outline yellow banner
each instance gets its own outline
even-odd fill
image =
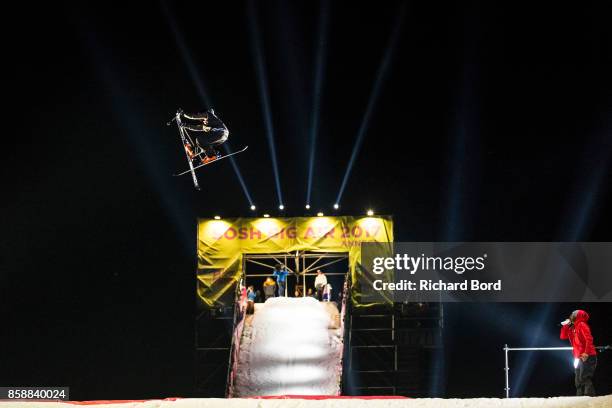
[[[334,217],[257,218],[239,218],[223,220],[198,219],[198,238],[197,293],[203,304],[210,307],[227,304],[233,300],[233,291],[242,274],[242,254],[280,254],[298,251],[348,253],[353,285],[357,284],[358,265],[361,254],[360,243],[365,242],[377,242],[390,247],[389,243],[393,242],[393,224],[390,216],[363,217],[338,216]],[[358,289],[354,286],[353,300],[357,301]]]

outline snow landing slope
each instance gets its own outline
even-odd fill
[[[338,395],[340,391],[341,361],[342,353],[342,335],[339,325],[339,314],[335,303],[320,302],[313,298],[280,298],[269,298],[264,304],[256,304],[255,314],[246,321],[241,341],[239,358],[233,397],[239,397],[273,395]]]

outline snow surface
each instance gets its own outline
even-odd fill
[[[320,302],[311,297],[295,298],[277,297],[268,299],[264,304],[258,304],[252,319],[247,320],[243,331],[233,397],[273,395],[338,395],[341,374],[342,336],[338,327],[338,311],[334,303]]]
[[[141,402],[136,401],[132,402],[110,401],[100,404],[88,405],[92,408],[234,408],[439,408],[483,408],[487,407],[516,408],[612,408],[612,395],[598,397],[574,397],[497,399],[491,398],[467,399],[433,399],[371,400],[349,399],[340,400],[336,399],[321,400],[285,399],[266,400],[256,399],[241,399],[237,398],[227,399],[179,399],[174,401],[162,400],[152,400]],[[85,406],[69,403],[47,402],[38,402],[30,401],[26,402],[0,401],[0,408],[76,408]]]

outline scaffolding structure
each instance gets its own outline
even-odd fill
[[[305,297],[307,293],[306,289],[308,276],[316,276],[316,270],[324,270],[330,266],[346,260],[348,262],[348,253],[329,253],[327,252],[319,253],[303,252],[292,254],[285,253],[277,254],[243,254],[243,269],[242,280],[247,287],[249,278],[266,277],[270,276],[276,264],[283,264],[289,272],[296,280],[296,287],[301,287],[301,296]],[[255,273],[249,272],[249,266],[256,265],[270,271],[269,273]],[[325,276],[346,276],[346,271],[340,272],[325,272]],[[288,296],[288,284],[285,288],[285,296]]]
[[[389,305],[379,305],[366,308],[349,307],[348,326],[346,344],[344,390],[344,395],[401,395],[415,397],[431,396],[431,386],[437,373],[432,370],[433,363],[442,349],[443,308],[441,303],[404,303]]]

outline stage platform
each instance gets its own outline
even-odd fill
[[[161,400],[131,401],[96,401],[74,402],[0,401],[0,408],[76,408],[80,406],[89,406],[97,408],[111,407],[116,408],[438,408],[483,408],[488,407],[511,408],[608,408],[612,407],[612,395],[597,397],[569,397],[498,399],[490,398],[468,399],[417,399],[390,397],[322,397],[312,396],[304,397],[242,398],[222,399],[188,399],[172,398]]]

